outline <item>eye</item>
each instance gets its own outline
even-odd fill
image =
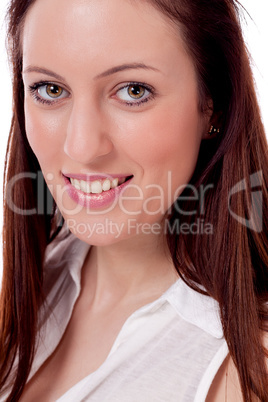
[[[143,97],[146,91],[145,88],[140,85],[132,85],[128,87],[127,86],[127,91],[128,95],[134,99],[139,99]]]
[[[153,92],[153,90],[143,84],[137,83],[130,83],[117,91],[116,94],[119,99],[127,103],[128,104],[138,104],[147,101],[151,96]]]
[[[69,92],[61,87],[60,85],[54,83],[42,81],[41,81],[29,86],[29,91],[32,96],[34,100],[40,103],[50,105],[65,98],[69,97]]]
[[[40,85],[37,90],[37,91],[40,97],[47,100],[56,99],[63,97],[66,97],[67,91],[66,91],[61,87],[58,85],[51,83],[52,84]],[[66,96],[61,96],[64,95]]]

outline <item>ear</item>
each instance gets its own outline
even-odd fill
[[[209,128],[206,136],[208,140],[209,139],[214,138],[220,134],[220,128],[217,126],[213,124],[211,124]]]
[[[213,106],[207,111],[207,115],[209,116],[207,123],[206,129],[203,136],[203,139],[212,139],[220,135],[221,127],[221,121],[222,113],[220,112],[214,112],[213,110]]]
[[[204,121],[203,129],[202,140],[210,138],[210,131],[211,129],[214,112],[214,107],[212,99],[210,99],[210,98],[206,100],[206,104],[204,105],[203,106],[203,112],[202,110],[203,118],[203,123]]]

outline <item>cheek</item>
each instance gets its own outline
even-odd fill
[[[174,107],[157,108],[146,114],[141,114],[131,121],[126,122],[122,135],[125,148],[131,150],[128,154],[130,158],[134,159],[143,167],[165,168],[169,165],[171,170],[178,167],[193,170],[198,156],[204,126],[201,115],[197,110],[193,110],[193,106],[189,104],[189,107]],[[126,138],[123,133],[128,133]]]
[[[198,115],[194,113],[188,113],[184,114],[176,111],[167,111],[158,117],[154,122],[155,126],[154,135],[155,133],[155,140],[150,141],[152,145],[151,157],[157,155],[160,163],[167,161],[179,164],[181,159],[187,159],[188,161],[195,160],[199,150],[201,138],[201,132],[200,121]]]
[[[40,113],[38,109],[33,107],[25,102],[25,122],[27,139],[41,166],[52,163],[58,160],[60,149],[61,151],[63,138],[62,137],[63,130],[62,129],[61,118],[54,116],[48,111],[48,113],[44,112]]]

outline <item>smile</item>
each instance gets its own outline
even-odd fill
[[[133,177],[133,175],[89,175],[63,174],[63,178],[65,182],[67,191],[71,199],[82,206],[91,209],[97,209],[106,207],[116,202],[116,201],[122,192],[129,183]]]
[[[75,178],[70,177],[70,181],[72,185],[73,186],[78,190],[79,190],[87,194],[100,194],[103,192],[105,192],[115,188],[127,181],[128,177],[122,178],[115,178],[111,179],[107,178],[101,180],[87,181],[83,180],[79,180]]]

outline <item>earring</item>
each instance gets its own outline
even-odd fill
[[[220,129],[215,127],[216,126],[211,125],[211,126],[208,132],[208,135],[211,136],[214,134],[218,134],[220,133]]]

